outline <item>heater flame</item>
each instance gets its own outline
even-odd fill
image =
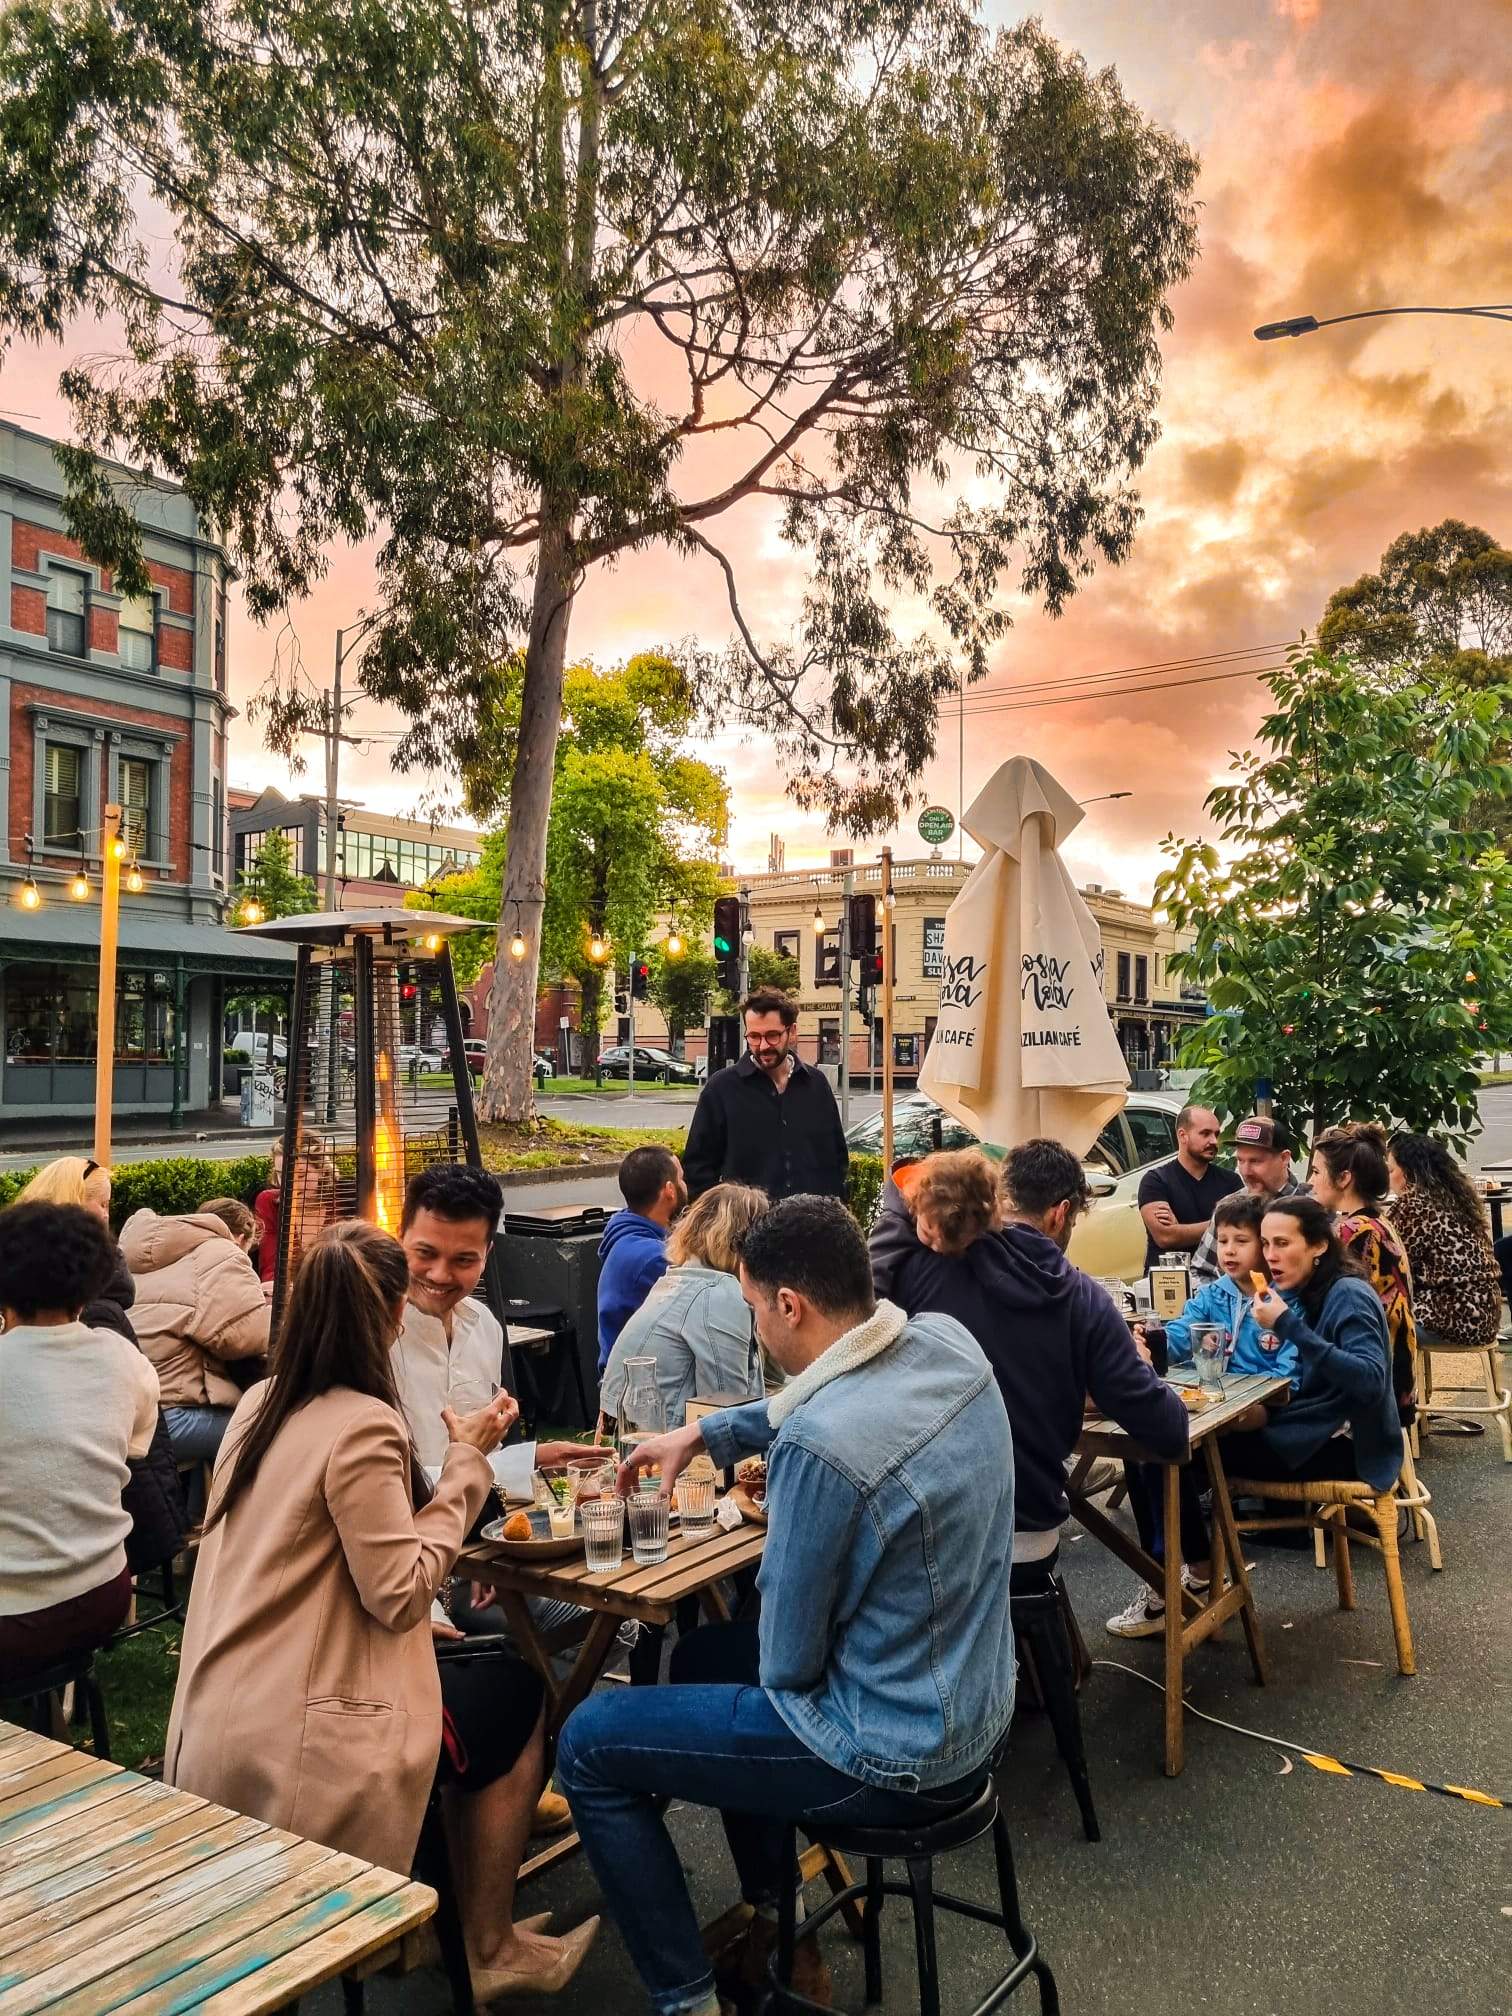
[[[373,1144],[374,1158],[374,1207],[376,1224],[385,1231],[396,1232],[401,1217],[403,1188],[402,1145],[398,1130],[388,1119],[381,1117],[375,1121]]]

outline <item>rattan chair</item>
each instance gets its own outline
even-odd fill
[[[1418,1406],[1420,1431],[1428,1432],[1434,1419],[1475,1421],[1479,1416],[1494,1419],[1501,1436],[1505,1462],[1512,1465],[1512,1389],[1502,1386],[1499,1359],[1502,1344],[1499,1338],[1480,1348],[1465,1348],[1420,1332],[1418,1351]],[[1473,1387],[1452,1386],[1441,1389],[1451,1396],[1446,1402],[1434,1403],[1433,1357],[1436,1352],[1446,1357],[1468,1357],[1478,1359],[1485,1395],[1483,1404],[1463,1397],[1478,1390]]]
[[[1391,1490],[1379,1492],[1364,1482],[1352,1480],[1248,1480],[1235,1476],[1228,1480],[1231,1497],[1255,1497],[1299,1506],[1298,1514],[1240,1517],[1236,1523],[1240,1533],[1307,1527],[1331,1538],[1340,1610],[1355,1609],[1356,1603],[1350,1543],[1353,1539],[1378,1550],[1382,1556],[1399,1671],[1403,1676],[1415,1674],[1415,1662],[1399,1553],[1398,1517],[1404,1502]],[[1374,1534],[1349,1524],[1349,1508],[1358,1506],[1375,1524]]]

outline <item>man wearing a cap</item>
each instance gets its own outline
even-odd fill
[[[1296,1193],[1306,1187],[1293,1179],[1291,1172],[1292,1138],[1283,1124],[1272,1116],[1252,1115],[1240,1122],[1235,1135],[1235,1160],[1237,1172],[1247,1192],[1268,1201]],[[1193,1290],[1218,1277],[1215,1228],[1211,1220],[1188,1264]]]

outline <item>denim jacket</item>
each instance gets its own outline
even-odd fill
[[[1004,1405],[982,1350],[963,1327],[947,1315],[914,1316],[890,1349],[811,1394],[773,1433],[764,1401],[710,1415],[702,1423],[704,1444],[720,1468],[756,1452],[767,1455],[769,1533],[760,1575],[760,1681],[786,1725],[818,1758],[863,1783],[906,1791],[951,1785],[987,1761],[1008,1727],[1014,1700],[1015,1666],[1009,1607],[1014,1495],[1012,1442]]]

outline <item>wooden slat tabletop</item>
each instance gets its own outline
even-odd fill
[[[1287,1379],[1263,1374],[1226,1376],[1224,1399],[1188,1416],[1190,1445],[1194,1450],[1209,1436],[1220,1432],[1256,1401],[1263,1401],[1287,1389]],[[1141,1458],[1145,1453],[1112,1418],[1095,1415],[1086,1418],[1077,1445],[1077,1455],[1101,1455]],[[1185,1378],[1174,1372],[1167,1379],[1172,1388],[1193,1387],[1198,1383],[1193,1369]]]
[[[435,1894],[424,1886],[0,1722],[0,2016],[98,2016],[121,2009],[152,2016],[192,2010],[244,2016],[275,2010],[423,1923],[435,1911]]]
[[[765,1541],[765,1528],[748,1522],[730,1532],[718,1531],[710,1538],[690,1538],[674,1530],[665,1562],[647,1567],[636,1566],[627,1548],[620,1568],[608,1575],[589,1575],[582,1555],[535,1564],[502,1553],[495,1542],[480,1541],[465,1549],[457,1564],[460,1574],[475,1573],[499,1587],[526,1596],[550,1596],[590,1609],[650,1623],[666,1623],[673,1617],[678,1601],[759,1562]]]

